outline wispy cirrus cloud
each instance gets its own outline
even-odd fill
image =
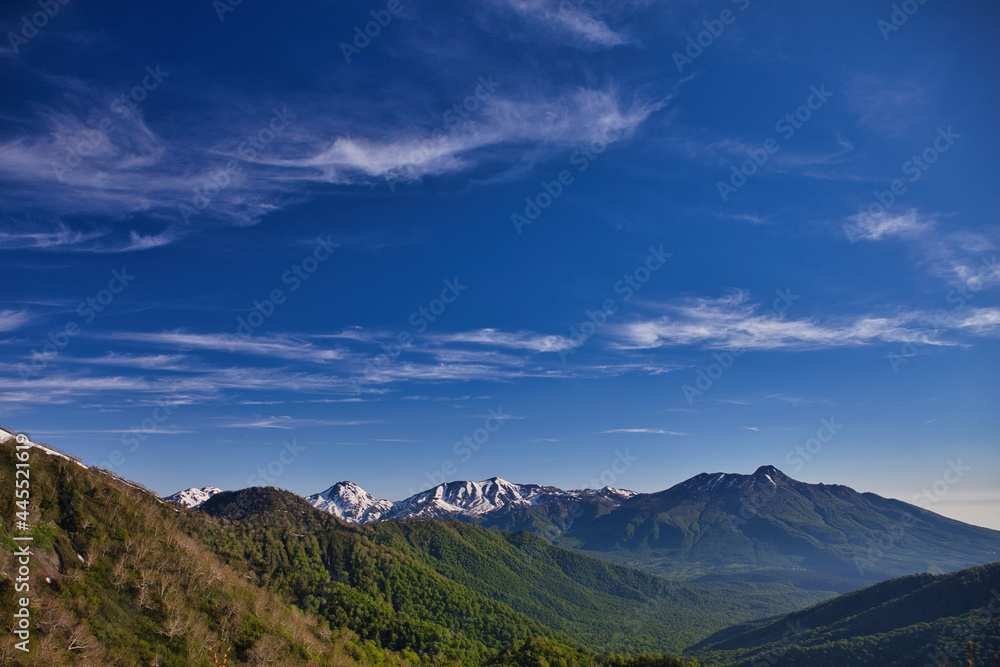
[[[490,328],[485,328],[472,331],[452,334],[441,334],[432,336],[431,340],[440,343],[470,343],[495,346],[505,348],[527,350],[534,352],[558,352],[571,349],[577,346],[579,342],[567,337],[558,335],[547,335],[526,331],[508,332]]]
[[[180,354],[130,354],[110,352],[103,356],[86,358],[78,357],[65,357],[66,362],[85,365],[106,366],[116,366],[146,370],[173,371],[184,371],[191,370],[192,366],[188,357]]]
[[[666,129],[665,133],[655,139],[664,149],[690,160],[707,165],[720,166],[743,163],[749,154],[761,151],[761,141],[723,134],[712,128],[687,126],[676,123]],[[759,169],[767,173],[805,177],[827,180],[854,180],[854,173],[843,173],[843,168],[850,160],[856,148],[851,142],[833,135],[821,148],[810,151],[781,150],[768,158],[767,163]],[[728,211],[722,211],[720,217],[739,217]],[[750,216],[748,222],[759,223]]]
[[[25,218],[0,234],[3,248],[59,251],[132,252],[170,245],[195,233],[185,215],[195,215],[203,226],[247,226],[303,197],[304,183],[322,182],[342,186],[367,186],[384,179],[412,182],[427,176],[467,174],[483,165],[502,173],[551,156],[554,151],[598,141],[613,143],[629,138],[646,119],[667,102],[628,99],[612,89],[573,88],[550,96],[524,91],[490,95],[476,115],[442,136],[406,117],[388,125],[360,118],[340,119],[332,129],[328,120],[318,121],[315,115],[289,122],[298,124],[264,151],[238,152],[241,138],[258,131],[267,120],[242,118],[225,127],[191,125],[183,136],[160,136],[166,129],[147,125],[140,107],[123,120],[115,117],[112,131],[98,132],[90,126],[107,114],[111,93],[92,92],[80,79],[68,88],[60,107],[42,104],[30,130],[0,140],[0,182],[11,187],[7,205]],[[86,226],[68,219],[83,212],[96,220]],[[86,155],[76,156],[74,147],[87,145]],[[43,212],[47,219],[31,220],[33,210]],[[128,216],[138,213],[142,217],[133,223]],[[396,105],[374,99],[370,104]],[[198,194],[212,191],[210,199]],[[67,167],[67,155],[75,156]]]
[[[845,92],[845,98],[850,109],[857,117],[859,124],[867,128],[896,137],[903,136],[917,129],[924,118],[920,111],[929,109],[934,97],[926,81],[888,79],[869,73],[851,75],[848,81]]]
[[[451,396],[410,395],[406,396],[402,396],[400,400],[411,401],[427,401],[450,402],[460,402],[472,400],[490,400],[494,396],[487,395],[471,396],[473,395]]]
[[[998,245],[995,238],[996,233],[990,234],[968,231],[956,231],[944,235],[936,239],[928,238],[921,249],[923,256],[922,263],[933,273],[953,284],[959,285],[975,292],[985,288],[1000,286],[1000,266],[997,261]]]
[[[447,382],[480,380],[489,381],[503,381],[524,377],[544,375],[540,368],[531,369],[511,368],[493,365],[472,363],[428,363],[398,362],[362,376],[363,383],[376,385],[388,383],[402,383],[410,381],[423,382]]]
[[[565,0],[493,0],[493,4],[509,8],[527,20],[533,25],[542,27],[552,36],[562,42],[588,49],[604,49],[628,43],[629,39],[623,33],[613,30],[606,21],[595,13],[595,3],[576,3]]]
[[[115,435],[134,432],[134,429],[66,429],[64,430],[37,430],[32,433],[42,436],[61,436],[94,434],[101,435],[111,434]],[[184,435],[197,433],[197,431],[186,429],[162,427],[152,427],[150,428],[143,428],[143,434],[148,435]]]
[[[339,136],[317,151],[302,157],[271,157],[261,159],[262,163],[281,170],[282,179],[319,181],[341,184],[362,184],[386,177],[411,181],[430,175],[454,174],[468,171],[487,159],[511,165],[520,163],[529,156],[549,155],[553,150],[600,140],[610,144],[630,137],[643,121],[666,104],[665,100],[646,102],[637,99],[626,103],[612,90],[577,88],[558,96],[513,98],[496,95],[485,100],[475,119],[468,120],[455,130],[436,137],[423,130],[389,131],[373,127]],[[322,141],[313,138],[309,143],[314,146]],[[522,149],[527,144],[533,148],[527,152]]]
[[[13,250],[18,249],[64,249],[90,247],[93,242],[106,236],[107,231],[87,230],[74,230],[64,223],[57,220],[48,223],[27,219],[29,220],[10,220],[6,229],[0,231],[0,245],[5,249]]]
[[[109,228],[72,228],[61,219],[55,218],[45,221],[32,219],[14,220],[7,230],[0,230],[0,248],[7,250],[32,250],[72,252],[121,253],[145,250],[170,244],[184,235],[180,232],[174,230],[146,233],[134,229],[116,230]]]
[[[775,393],[764,396],[765,399],[771,400],[775,400],[793,405],[801,405],[815,403],[830,403],[827,399]]]
[[[945,229],[934,216],[920,213],[916,208],[901,213],[879,212],[875,214],[860,212],[847,218],[843,230],[851,241],[879,242],[900,241],[909,245],[917,263],[930,272],[953,284],[965,287],[975,291],[1000,284],[1000,267],[997,263],[998,235],[995,231],[987,232]]]
[[[27,325],[32,321],[32,315],[26,310],[0,309],[0,332],[11,331]]]
[[[294,418],[287,415],[275,416],[256,417],[249,420],[238,420],[223,424],[224,428],[267,428],[285,430],[293,430],[300,427],[317,426],[354,426],[380,423],[379,421],[365,420],[334,420],[310,418]]]
[[[742,291],[717,299],[693,299],[661,306],[668,314],[612,327],[616,347],[623,349],[645,349],[685,346],[698,346],[709,349],[810,350],[862,346],[882,342],[917,343],[926,345],[949,346],[958,344],[947,334],[962,331],[978,335],[996,332],[1000,326],[1000,308],[969,309],[932,320],[928,313],[905,311],[888,316],[878,315],[843,316],[822,319],[782,317],[750,302],[748,294]],[[932,321],[936,323],[932,329],[924,324]]]
[[[12,373],[1,379],[0,404],[64,404],[77,403],[84,399],[95,399],[120,407],[164,404],[227,403],[231,401],[230,392],[247,392],[333,395],[347,397],[356,392],[344,377],[325,374],[290,371],[285,369],[246,367],[203,367],[184,375],[168,376],[148,373],[138,374],[102,374],[95,372],[67,372],[54,367],[38,377],[22,378]]]
[[[112,339],[165,346],[180,349],[198,349],[255,355],[290,360],[308,361],[316,363],[324,363],[343,358],[346,352],[341,349],[322,348],[305,339],[289,335],[266,335],[243,337],[237,335],[216,333],[208,334],[191,333],[178,330],[174,331],[154,333],[132,332],[118,332],[107,335]]]
[[[660,428],[620,428],[601,431],[598,433],[605,434],[642,434],[665,435],[681,437],[689,437],[691,434]]]
[[[848,219],[848,229],[853,238],[868,241],[877,241],[895,237],[911,237],[922,234],[932,228],[933,223],[929,220],[918,215],[916,209],[911,209],[906,212],[895,214],[884,211],[871,215],[864,213],[855,214]]]

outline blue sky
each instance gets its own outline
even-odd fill
[[[245,487],[262,469],[272,484],[307,494],[348,478],[380,497],[397,499],[443,479],[503,478],[573,488],[605,485],[655,492],[703,471],[748,472],[769,463],[804,481],[839,483],[920,504],[946,515],[1000,529],[997,363],[1000,325],[998,251],[997,4],[976,2],[816,3],[474,0],[464,3],[178,2],[157,6],[70,2],[8,2],[0,12],[0,193],[0,418],[4,424],[166,493],[191,486]]]

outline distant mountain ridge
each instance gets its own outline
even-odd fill
[[[187,555],[209,546],[234,570],[227,585],[266,584],[273,594],[288,595],[302,608],[389,650],[446,646],[485,657],[525,632],[561,641],[580,641],[596,650],[618,644],[631,650],[678,651],[728,667],[754,667],[762,660],[819,667],[847,664],[905,665],[964,657],[965,644],[973,642],[976,665],[1000,650],[993,623],[1000,607],[1000,571],[995,564],[942,576],[925,574],[890,580],[797,612],[788,612],[831,596],[819,585],[837,581],[856,588],[861,578],[843,575],[860,561],[873,577],[891,569],[941,570],[997,552],[999,533],[947,519],[908,504],[839,486],[798,482],[767,465],[748,475],[704,473],[656,494],[634,494],[612,490],[569,492],[537,485],[514,485],[501,480],[446,484],[415,496],[407,512],[464,510],[462,521],[378,521],[371,525],[346,523],[295,494],[270,487],[223,492],[212,486],[177,495],[176,502],[200,503],[201,511],[188,515],[171,509],[141,487],[43,445],[25,443],[42,455],[32,459],[45,520],[57,528],[57,539],[33,561],[52,581],[53,601],[83,583],[114,604],[115,615],[106,617],[95,608],[71,608],[101,631],[87,641],[130,656],[128,664],[149,664],[158,652],[185,651],[166,634],[178,628],[141,586],[143,577],[167,560],[186,575],[159,585],[191,597],[184,609],[212,621],[215,607],[202,598],[205,584],[187,585],[223,571],[184,569]],[[265,620],[246,613],[235,645],[239,659],[282,641],[256,639],[290,624],[291,618]],[[686,566],[703,568],[698,576],[666,579],[587,557],[600,554],[609,560],[630,560],[648,570]],[[565,512],[556,540],[529,534],[483,530],[484,526],[521,522],[544,533],[543,521]],[[137,554],[159,549],[136,566],[131,590],[114,578],[112,563],[126,563],[129,548]],[[330,497],[356,497],[370,512],[378,502],[345,482]],[[125,620],[128,640],[107,643],[108,629]],[[119,506],[129,506],[129,522],[122,526]],[[115,538],[120,534],[142,537],[140,544]],[[0,445],[8,453],[15,447],[9,434]],[[232,590],[235,597],[252,598],[256,593]],[[9,612],[12,597],[6,594],[0,601]],[[15,459],[8,455],[1,461],[10,470]],[[70,570],[87,571],[86,576],[70,578]],[[573,543],[573,552],[551,542]],[[462,617],[471,606],[481,612]]]
[[[546,505],[566,500],[581,501],[597,498],[603,498],[616,503],[634,496],[636,492],[605,487],[599,490],[587,489],[565,491],[556,487],[533,484],[513,484],[496,476],[480,482],[462,481],[443,483],[394,504],[392,509],[382,519],[427,518],[450,518],[457,515],[474,516],[485,516],[497,511],[510,510],[515,508]]]
[[[310,504],[350,523],[371,524],[382,521],[418,518],[447,518],[480,517],[499,511],[558,503],[562,501],[575,502],[595,501],[615,505],[638,494],[633,491],[612,488],[571,490],[565,491],[555,487],[532,484],[516,484],[497,477],[478,482],[458,481],[443,483],[399,501],[379,500],[352,481],[341,481],[321,492],[304,497]],[[177,502],[189,508],[196,508],[222,490],[215,487],[206,487],[199,489],[193,487],[168,496],[164,500]]]
[[[393,520],[420,519],[456,519],[494,529],[535,532],[556,544],[652,572],[687,579],[710,578],[749,582],[796,582],[802,589],[845,592],[888,578],[922,572],[944,573],[991,562],[1000,557],[1000,532],[962,523],[906,503],[838,485],[805,483],[791,478],[773,466],[761,466],[753,474],[702,473],[657,493],[640,493],[610,488],[565,491],[551,486],[512,483],[497,477],[478,482],[458,481],[443,483],[398,502],[375,498],[353,482],[343,481],[305,499],[308,503],[349,523],[371,525]],[[186,491],[189,502],[200,503],[207,489]]]
[[[995,561],[1000,553],[1000,532],[956,521],[908,503],[858,491],[842,485],[810,484],[792,479],[773,466],[761,466],[751,475],[703,473],[661,492],[634,496],[611,512],[588,522],[578,522],[565,535],[576,549],[603,553],[623,562],[654,564],[653,571],[674,576],[711,576],[782,580],[801,579],[802,585],[844,592],[865,584],[917,572],[943,573]]]

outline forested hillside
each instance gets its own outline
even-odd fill
[[[315,509],[294,494],[266,487],[217,494],[190,516],[196,522],[199,510],[218,519],[218,524],[204,525],[202,538],[231,562],[247,562],[260,580],[293,597],[299,605],[388,648],[443,647],[483,656],[516,638],[537,634],[563,640],[570,639],[597,651],[677,652],[713,631],[760,615],[803,606],[817,599],[804,591],[782,601],[749,589],[700,587],[674,582],[555,547],[534,534],[493,531],[456,521],[414,520],[363,526],[348,524]]]
[[[556,629],[475,588],[449,578],[402,549],[399,539],[356,528],[318,511],[294,495],[273,489],[254,489],[237,494],[223,494],[216,503],[217,517],[165,503],[135,484],[33,448],[31,458],[31,638],[27,655],[13,647],[17,637],[7,633],[0,642],[0,663],[7,665],[141,665],[206,667],[228,654],[227,665],[480,665],[496,659],[512,665],[544,653],[569,651],[579,665],[681,665],[685,662],[664,656],[642,657],[598,650],[575,634]],[[0,567],[0,615],[11,620],[21,594],[14,591],[13,497],[0,497]],[[0,478],[13,479],[13,442],[0,444]],[[675,640],[672,627],[662,626],[649,633],[646,644],[666,645]],[[592,610],[579,610],[591,624],[596,618]]]
[[[676,667],[696,663],[740,667],[777,657],[786,665],[911,665],[925,659],[959,660],[970,656],[980,666],[1000,649],[1000,563],[941,576],[917,575],[888,581],[788,614],[813,602],[809,593],[789,587],[787,599],[778,602],[773,590],[735,582],[698,583],[673,581],[560,548],[532,532],[508,533],[461,522],[426,519],[355,525],[318,510],[294,494],[269,487],[216,494],[197,511],[162,502],[141,486],[33,448],[31,456],[31,653],[16,650],[12,633],[0,640],[3,665],[138,665],[206,667],[225,654],[229,665],[479,665],[611,667]],[[0,614],[11,620],[21,594],[14,591],[14,498],[0,495],[0,567]],[[13,442],[0,443],[0,478],[13,479]]]
[[[84,468],[71,461],[32,450],[30,516],[32,543],[30,592],[31,636],[28,655],[14,648],[15,636],[6,631],[0,639],[0,665],[93,665],[204,667],[213,666],[212,650],[221,656],[229,649],[229,664],[268,665],[335,665],[360,660],[374,664],[400,660],[358,640],[352,633],[329,625],[288,605],[286,598],[248,582],[244,568],[231,568],[183,529],[176,506],[162,503],[150,492],[100,471]],[[9,574],[14,572],[13,493],[0,495],[0,572],[0,615],[9,625],[20,597]],[[13,442],[0,443],[0,479],[13,480]]]
[[[887,581],[779,618],[726,629],[693,646],[689,652],[710,664],[731,667],[749,667],[769,658],[779,658],[782,665],[807,665],[817,667],[840,667],[844,665],[878,665],[886,667],[908,667],[914,665],[969,665],[969,660],[981,667],[995,664],[995,655],[1000,652],[1000,562],[945,575],[913,575]]]

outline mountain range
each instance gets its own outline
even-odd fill
[[[0,638],[0,664],[145,665],[210,667],[219,664],[289,666],[357,664],[379,666],[482,665],[596,667],[752,667],[758,664],[821,667],[840,665],[986,664],[1000,647],[995,629],[1000,606],[1000,564],[895,578],[839,596],[807,584],[822,568],[813,557],[798,565],[809,577],[778,579],[760,567],[741,578],[717,573],[670,577],[628,567],[579,549],[608,540],[621,541],[620,559],[677,548],[668,525],[720,541],[712,516],[734,502],[754,509],[728,518],[728,530],[790,559],[784,539],[797,534],[826,536],[831,557],[848,549],[830,531],[835,528],[855,540],[859,523],[878,514],[887,500],[841,487],[801,484],[768,467],[752,475],[701,475],[658,494],[580,493],[498,483],[458,484],[425,496],[423,507],[470,505],[481,512],[456,520],[429,518],[350,523],[290,492],[266,486],[223,492],[211,487],[178,498],[199,505],[194,511],[162,500],[145,488],[45,445],[30,443],[31,488],[28,527],[0,522],[0,615],[11,618],[23,604],[15,589],[16,541],[30,537],[30,656],[14,647],[19,637]],[[915,514],[891,539],[928,561],[976,557],[976,543],[996,538],[994,533],[927,514]],[[490,530],[476,523],[493,514],[515,517],[559,503],[570,508],[565,532],[579,542],[572,550],[530,531]],[[18,462],[10,435],[0,430],[0,479],[13,479]],[[0,516],[14,516],[18,506],[12,495],[0,496]],[[698,540],[689,540],[688,556],[710,553]],[[733,551],[724,553],[735,570],[747,562]],[[763,530],[784,521],[786,533]],[[613,531],[606,521],[616,515],[621,521]],[[571,509],[590,503],[592,514]],[[807,505],[826,525],[816,525]],[[888,537],[879,548],[892,553]]]
[[[485,517],[494,513],[534,506],[561,506],[565,504],[597,503],[606,509],[617,507],[621,502],[639,494],[633,491],[610,488],[565,491],[556,487],[533,484],[516,484],[497,477],[478,482],[458,481],[443,483],[400,501],[392,501],[376,498],[352,481],[340,481],[322,492],[305,497],[308,502],[318,508],[351,523],[370,524],[386,520],[425,518]],[[215,487],[193,488],[193,487],[163,498],[195,509],[222,489]]]
[[[750,475],[727,473],[702,473],[658,493],[645,493],[609,488],[565,491],[551,486],[511,483],[496,477],[481,482],[459,481],[444,483],[400,501],[379,500],[348,480],[306,498],[311,505],[350,523],[368,525],[393,520],[422,519],[455,519],[496,529],[534,532],[556,544],[652,572],[690,579],[704,578],[746,581],[796,581],[803,589],[845,592],[886,578],[919,572],[948,572],[996,560],[1000,551],[1000,532],[946,518],[908,503],[858,491],[842,485],[810,484],[792,479],[773,466],[762,466]],[[167,498],[195,508],[219,490],[208,487],[188,490]]]

